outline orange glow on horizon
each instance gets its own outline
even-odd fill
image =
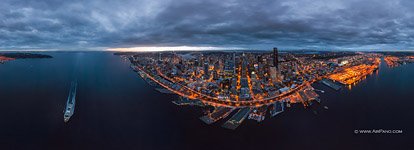
[[[210,50],[242,50],[245,48],[233,47],[222,47],[204,46],[197,47],[195,46],[180,46],[162,47],[158,47],[152,46],[154,47],[139,47],[121,48],[110,48],[106,50],[111,51],[115,51],[134,52],[142,52],[161,51],[193,51]]]

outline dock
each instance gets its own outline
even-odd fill
[[[233,115],[230,119],[223,124],[222,127],[225,128],[229,129],[234,130],[243,122],[248,115],[250,113],[251,109],[250,107],[246,107],[241,109],[240,109],[237,113]]]
[[[260,122],[264,120],[265,120],[265,116],[267,109],[267,105],[265,105],[263,106],[254,108],[252,112],[248,115],[248,119],[257,120],[255,121]]]
[[[285,110],[285,106],[284,106],[283,102],[279,101],[278,101],[273,104],[273,108],[270,112],[272,118],[273,117],[281,113]]]
[[[342,87],[343,86],[339,85],[336,83],[330,80],[325,78],[326,79],[322,79],[320,82],[329,87],[337,91],[341,89]]]
[[[207,124],[211,124],[219,120],[228,116],[231,112],[235,110],[235,108],[223,107],[219,107],[217,108],[211,113],[207,115],[200,117],[201,120]]]
[[[194,100],[190,100],[189,98],[183,97],[180,96],[179,100],[173,101],[171,102],[179,106],[187,105],[194,106],[205,106],[201,101],[196,99]]]
[[[159,92],[166,94],[175,94],[175,93],[171,91],[164,88],[155,88],[155,90],[157,90]]]
[[[318,98],[320,96],[313,90],[305,90],[304,92],[307,96],[309,100],[314,100]]]
[[[318,98],[316,98],[315,101],[318,101],[316,102],[321,103],[321,100]]]

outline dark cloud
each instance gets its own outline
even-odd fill
[[[81,0],[64,1],[56,0],[3,0],[0,10],[0,49],[93,49],[109,47],[160,46],[179,46],[183,45],[194,46],[239,47],[258,49],[267,49],[274,46],[287,49],[304,48],[329,49],[414,49],[414,8],[414,2],[407,0],[350,0],[346,1],[338,0],[286,0],[264,1],[240,0],[205,0],[201,1],[189,0],[126,0],[120,1],[98,0],[85,1]]]

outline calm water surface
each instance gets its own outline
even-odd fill
[[[220,123],[212,125],[206,125],[198,119],[202,114],[199,108],[175,106],[172,102],[175,96],[161,94],[152,89],[129,68],[129,62],[111,53],[101,52],[53,52],[45,54],[53,55],[53,59],[36,59],[16,60],[0,65],[0,149],[59,149],[63,150],[94,149],[212,149],[414,149],[414,145],[412,141],[414,133],[414,64],[410,64],[391,69],[382,64],[378,74],[371,75],[350,90],[346,89],[337,92],[316,83],[315,88],[325,90],[325,94],[321,94],[322,104],[312,109],[304,109],[302,105],[297,105],[274,118],[267,119],[260,124],[248,119],[235,131],[225,129],[220,127]],[[63,123],[63,112],[71,83],[75,78],[78,82],[78,90],[76,110],[68,124]],[[366,135],[354,134],[354,129],[398,129],[403,130],[403,134],[372,134]],[[324,105],[329,106],[329,110],[321,109]]]

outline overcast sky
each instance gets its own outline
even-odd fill
[[[410,0],[106,0],[66,0],[1,0],[0,9],[0,50],[31,49],[100,49],[126,47],[179,46],[228,47],[234,48],[269,49],[276,47],[283,49],[356,49],[360,50],[373,49],[414,49],[414,1]]]

